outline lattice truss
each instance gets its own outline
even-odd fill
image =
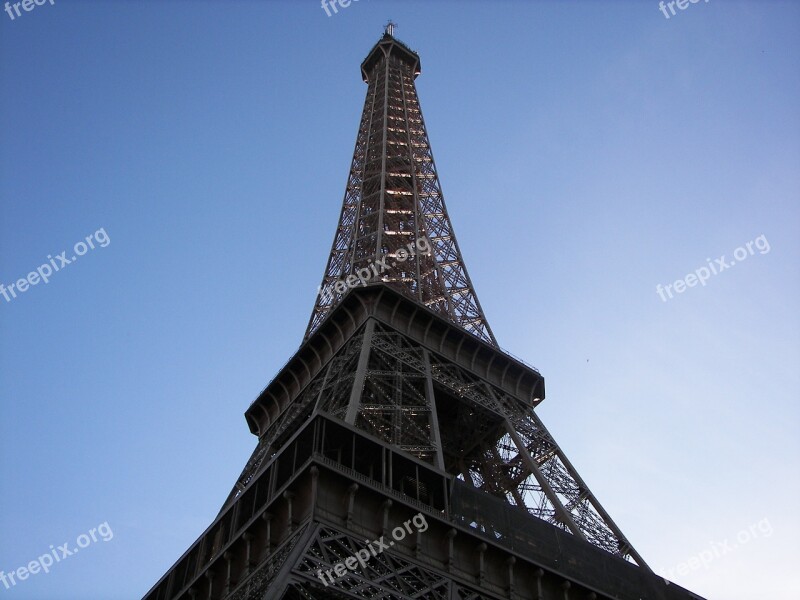
[[[360,428],[393,445],[431,463],[438,447],[432,442],[431,427],[431,406],[425,390],[427,380],[425,375],[394,357],[373,346],[369,358],[369,363],[356,424]]]
[[[327,571],[368,546],[366,541],[357,539],[343,532],[327,527],[320,527],[316,535],[295,567],[293,573],[305,582],[294,585],[298,594],[289,597],[316,599],[343,598],[382,598],[387,600],[413,598],[423,598],[433,600],[449,600],[454,597],[466,600],[490,599],[475,590],[456,584],[447,574],[416,564],[393,550],[387,550],[371,557],[363,568],[359,567],[343,576],[327,587],[319,580],[318,571]],[[456,596],[451,595],[451,588],[455,588]]]
[[[280,448],[281,442],[307,418],[318,403],[325,411],[344,420],[348,400],[354,383],[354,378],[360,349],[363,343],[364,331],[362,327],[334,357],[328,364],[279,416],[262,437],[242,472],[229,496],[223,505],[223,509],[235,500],[260,471],[262,464]]]
[[[349,408],[362,344],[370,343],[368,364],[361,393],[355,399],[359,403],[355,424],[373,435],[422,459],[435,464],[438,452],[445,469],[471,485],[583,539],[615,555],[644,564],[583,481],[533,410],[523,402],[432,352],[426,350],[395,331],[376,324],[373,334],[367,338],[363,329],[349,341],[276,421],[264,437],[231,496],[250,481],[263,461],[274,453],[286,432],[295,429],[316,407],[344,421]]]
[[[427,353],[399,333],[387,331],[375,336],[372,344],[422,372],[426,369],[424,354],[429,355],[431,376],[436,390],[436,401],[445,468],[479,489],[504,499],[510,504],[523,507],[531,514],[580,537],[598,547],[623,558],[633,558],[639,565],[644,563],[592,494],[533,410],[521,401],[431,352]]]
[[[274,553],[252,574],[248,576],[245,582],[237,591],[227,598],[227,600],[261,600],[268,597],[272,598],[276,596],[268,592],[275,579],[295,547],[306,534],[307,526],[305,525],[296,531],[292,537],[288,540]]]
[[[390,51],[391,44],[399,44],[395,39],[384,37],[385,56],[374,65],[368,77],[368,88],[339,222],[322,283],[306,333],[307,339],[347,293],[335,290],[335,283],[359,272],[370,273],[369,282],[383,281],[404,294],[436,311],[481,339],[496,345],[495,339],[482,311],[462,258],[446,209],[414,83],[415,69],[408,59]],[[403,262],[402,255],[410,246],[415,254]],[[431,248],[428,256],[415,250]]]

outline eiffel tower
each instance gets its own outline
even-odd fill
[[[543,375],[499,348],[471,283],[448,216],[415,87],[421,57],[396,38],[391,22],[361,65],[362,80],[368,85],[341,214],[324,276],[301,347],[244,413],[258,444],[214,522],[144,597],[148,600],[434,599],[438,600],[545,599],[699,600],[698,596],[655,575],[589,489],[534,411],[545,395]]]

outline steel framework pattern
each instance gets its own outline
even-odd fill
[[[351,556],[364,547],[364,542],[345,532],[324,525],[317,532],[293,572],[312,585],[297,586],[310,598],[355,598],[362,599],[385,598],[424,598],[434,600],[450,600],[456,590],[459,598],[491,598],[459,585],[440,571],[428,568],[389,550],[384,551],[371,558],[365,569],[350,573],[338,580],[336,585],[317,592],[313,591],[319,582],[317,571],[329,569],[337,563]]]
[[[266,433],[229,497],[229,503],[257,474],[262,463],[280,449],[285,433],[298,427],[315,410],[340,419],[455,476],[482,491],[498,497],[617,556],[633,559],[639,566],[648,567],[586,485],[534,411],[532,407],[390,329],[368,322],[343,348],[297,398]]]
[[[390,35],[388,31],[362,64],[362,75],[368,87],[340,217],[321,289],[330,292],[318,294],[306,333],[306,340],[341,300],[346,291],[336,290],[335,284],[362,269],[369,273],[369,264],[384,261],[388,268],[385,274],[372,274],[372,280],[386,283],[441,314],[479,338],[497,344],[482,310],[462,258],[445,205],[414,82],[420,71],[419,56]],[[408,263],[398,254],[419,238],[429,242],[433,255],[416,254]]]
[[[394,600],[413,598],[456,598],[602,600],[701,600],[696,596],[531,515],[525,511],[449,475],[337,419],[319,413],[305,423],[255,477],[235,503],[227,507],[146,596],[147,600],[265,600],[293,598],[379,597]],[[366,564],[324,588],[315,570],[341,565],[372,539],[385,535],[410,515],[425,513],[428,527],[408,536],[391,535],[398,543],[373,554]]]
[[[414,83],[420,71],[419,56],[387,32],[362,64],[362,74],[368,88],[340,220],[322,286],[327,287],[386,255],[391,260],[410,241],[426,236],[436,250],[433,257],[417,255],[414,263],[383,276],[382,281],[435,311],[485,341],[497,345],[467,274],[445,207]],[[444,467],[441,445],[430,395],[425,393],[435,380],[471,400],[474,406],[456,417],[464,421],[462,431],[485,423],[475,415],[481,407],[500,417],[492,434],[481,445],[479,455],[457,457],[461,464],[448,468],[487,492],[506,496],[509,501],[614,554],[633,557],[637,564],[647,567],[587,487],[531,408],[525,407],[477,381],[467,381],[455,365],[432,364],[429,357],[405,350],[376,334],[367,377],[362,376],[363,396],[358,407],[342,393],[338,402],[320,403],[320,409],[341,417],[428,461],[438,456],[438,465]],[[344,292],[318,296],[306,334],[306,340],[344,296]],[[447,448],[460,448],[465,440],[447,439]],[[353,376],[337,382],[351,385]],[[355,369],[354,356],[350,356],[350,367]],[[292,417],[281,419],[284,427]],[[296,405],[294,415],[304,409]]]
[[[393,37],[391,25],[360,66],[368,89],[340,219],[322,283],[327,292],[318,295],[302,345],[244,414],[259,442],[213,523],[148,593],[145,600],[275,600],[357,598],[456,600],[509,599],[702,600],[697,596],[654,575],[590,490],[534,411],[544,397],[544,380],[539,372],[501,351],[481,309],[466,270],[444,204],[414,84],[420,69],[419,56]],[[366,566],[337,576],[336,585],[324,586],[317,574],[340,564],[412,511],[425,514],[431,527],[372,557]],[[331,286],[373,263],[389,264],[386,273],[374,272],[367,285],[348,290]],[[434,251],[402,260],[403,249],[423,238]]]

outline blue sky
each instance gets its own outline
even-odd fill
[[[798,556],[800,301],[800,5],[788,2],[699,2],[666,19],[655,2],[411,2],[362,0],[328,18],[317,1],[54,1],[12,19],[0,12],[0,282],[6,287],[102,228],[109,240],[0,306],[0,569],[9,572],[106,522],[114,534],[9,589],[0,586],[0,599],[126,599],[141,597],[212,521],[255,445],[242,413],[300,344],[333,239],[365,91],[358,67],[390,17],[400,25],[395,34],[421,54],[423,71],[417,85],[450,215],[480,301],[500,345],[539,368],[547,380],[547,399],[537,411],[595,494],[654,570],[674,570],[673,580],[711,599],[798,598]],[[665,301],[655,291],[763,236],[770,246]],[[705,567],[677,567],[716,547]]]

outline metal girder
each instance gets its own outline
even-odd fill
[[[276,452],[284,435],[289,433],[292,428],[297,426],[300,419],[311,413],[315,406],[320,406],[329,412],[344,419],[342,411],[347,409],[347,399],[353,387],[353,380],[355,376],[358,357],[362,347],[364,332],[360,331],[339,351],[310,383],[279,416],[262,437],[222,507],[221,511],[236,499],[250,482],[256,477],[265,461]]]
[[[430,371],[432,379],[452,391],[456,397],[464,399],[496,415],[506,423],[504,432],[514,443],[516,453],[510,453],[509,445],[500,437],[470,456],[461,457],[476,467],[465,480],[480,478],[478,488],[513,500],[536,516],[566,529],[596,546],[624,558],[631,558],[642,567],[649,568],[597,500],[551,436],[535,412],[496,387],[469,374],[465,370],[433,353],[428,353],[430,357]],[[384,332],[378,329],[372,344],[421,373],[425,371],[422,349],[397,332]],[[513,470],[515,477],[508,477]]]
[[[592,544],[620,557],[632,559],[643,568],[647,566],[591,492],[533,410],[520,401],[455,364],[418,345],[399,333],[369,321],[367,336],[363,330],[354,336],[275,422],[257,448],[226,503],[232,501],[255,475],[263,461],[274,452],[282,434],[298,424],[298,419],[316,407],[351,423],[392,445],[434,464],[441,464],[481,490],[524,508],[531,514],[568,531]],[[449,392],[458,403],[459,422],[455,424],[440,423],[435,419],[436,403],[431,393],[437,385]]]
[[[336,564],[354,555],[365,546],[364,541],[354,538],[351,534],[323,525],[308,545],[302,557],[292,572],[303,582],[294,585],[306,592],[308,598],[342,598],[367,599],[382,598],[388,600],[414,598],[437,600],[465,599],[488,600],[493,597],[455,582],[449,574],[433,566],[423,567],[390,550],[385,551],[370,558],[364,567],[347,573],[325,588],[317,572],[330,569]]]

